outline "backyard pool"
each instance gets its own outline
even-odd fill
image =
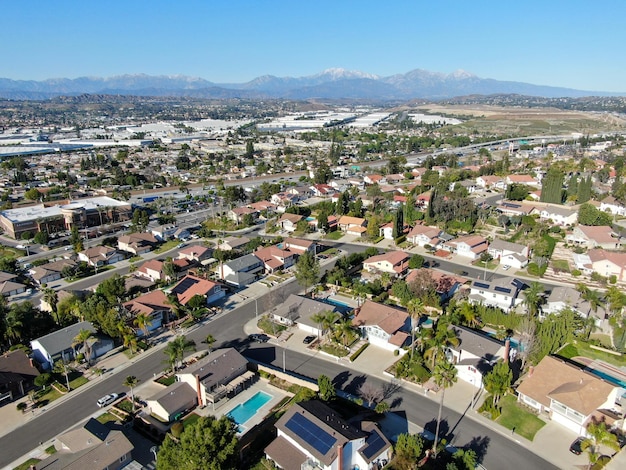
[[[233,419],[238,425],[242,425],[256,414],[258,410],[271,400],[273,396],[264,392],[260,391],[243,403],[238,405],[226,415]]]
[[[338,308],[336,309],[343,314],[349,313],[349,312],[353,310],[353,307],[347,304],[331,298],[327,298],[323,300],[326,303],[334,306]]]

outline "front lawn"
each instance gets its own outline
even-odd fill
[[[499,405],[501,408],[501,416],[495,421],[499,424],[513,431],[514,434],[518,434],[523,437],[532,441],[535,435],[546,423],[540,419],[535,415],[518,404],[515,396],[509,394],[500,400]]]
[[[97,417],[96,420],[101,423],[105,424],[109,422],[114,422],[118,420],[119,418],[112,414],[113,413],[105,412]]]
[[[344,233],[341,231],[334,231],[329,233],[323,238],[330,240],[338,240],[344,236]]]

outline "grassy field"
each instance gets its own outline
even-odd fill
[[[532,413],[517,404],[516,396],[508,395],[500,400],[500,405],[502,409],[502,415],[495,421],[501,425],[512,430],[512,432],[532,441],[536,433],[546,424]]]
[[[344,235],[344,233],[340,231],[335,231],[327,234],[324,238],[330,240],[337,240],[343,237]]]
[[[556,354],[568,359],[578,356],[586,357],[592,359],[597,359],[619,367],[626,366],[626,357],[623,355],[619,356],[590,348],[588,344],[577,341],[574,342],[567,345],[558,351]]]

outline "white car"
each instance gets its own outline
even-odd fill
[[[509,269],[510,267],[510,265],[504,265],[503,267],[503,271],[504,269],[505,271]]]
[[[119,396],[118,394],[114,393],[105,396],[99,399],[97,402],[98,407],[102,408],[116,401]]]

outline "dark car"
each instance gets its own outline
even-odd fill
[[[251,342],[252,341],[260,343],[264,343],[268,342],[270,338],[267,335],[263,334],[252,334],[248,336]]]
[[[308,335],[303,339],[303,343],[305,344],[309,344],[313,342],[316,338],[316,336],[314,335]]]
[[[586,440],[585,439],[584,437],[579,437],[570,445],[569,449],[573,454],[580,455],[583,451],[582,447],[582,443]]]

